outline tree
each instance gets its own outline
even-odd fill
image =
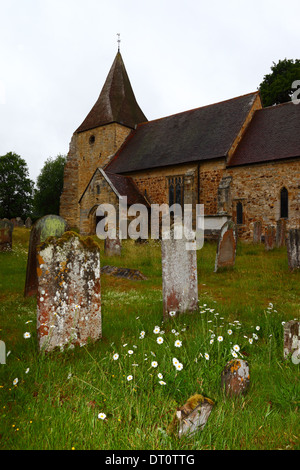
[[[32,206],[34,182],[29,179],[29,171],[25,160],[15,153],[10,152],[5,155],[0,157],[0,218],[7,218],[9,219],[17,217],[25,218],[27,216],[31,213]]]
[[[264,107],[270,106],[290,101],[295,90],[292,86],[293,82],[300,79],[300,59],[285,59],[279,61],[276,65],[275,61],[271,67],[272,72],[264,76],[263,82],[259,85],[259,89]]]
[[[37,187],[34,198],[34,210],[39,217],[50,214],[59,215],[60,197],[63,189],[64,169],[66,161],[66,156],[58,155],[55,159],[49,158],[46,161],[37,179]]]

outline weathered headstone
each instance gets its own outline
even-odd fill
[[[288,261],[289,269],[292,271],[296,269],[300,269],[300,229],[289,229],[286,242],[287,248]]]
[[[17,227],[23,227],[24,225],[24,223],[22,219],[20,218],[22,217],[17,217],[16,220]]]
[[[77,234],[73,232],[67,232],[60,238],[51,238],[39,246],[38,253],[38,266],[37,325],[39,348],[49,352],[57,347],[62,349],[69,346],[78,344],[82,346],[90,340],[95,341],[101,338],[102,331],[101,310],[100,256],[99,246],[90,238],[84,240]]]
[[[287,223],[286,219],[279,219],[276,224],[276,246],[278,247],[282,247],[286,245],[286,239],[287,227]]]
[[[276,242],[276,230],[275,226],[269,225],[265,227],[265,250],[268,251],[272,250],[275,248]]]
[[[32,221],[30,217],[27,217],[26,221],[25,219],[25,227],[27,228],[31,228],[32,224]]]
[[[68,227],[67,222],[62,218],[56,215],[48,215],[39,219],[32,227],[30,234],[26,275],[25,288],[24,293],[25,297],[36,295],[38,282],[36,268],[37,270],[37,260],[36,256],[37,252],[37,246],[51,236],[61,237]]]
[[[12,235],[14,227],[13,223],[7,219],[4,219],[0,220],[0,252],[7,251],[11,251],[12,247]]]
[[[162,279],[163,301],[163,312],[164,318],[168,318],[169,312],[174,311],[177,313],[190,312],[197,310],[198,306],[197,260],[197,250],[188,250],[187,246],[192,238],[192,233],[185,237],[183,231],[183,226],[179,224],[174,224],[171,229],[163,232],[161,244],[162,262]]]
[[[195,433],[201,431],[204,427],[208,420],[214,405],[213,401],[198,394],[191,397],[182,407],[177,409],[175,416],[172,422],[169,426],[168,429],[169,434],[178,433],[178,437],[180,438],[184,436],[192,437]]]
[[[234,266],[235,262],[237,242],[237,232],[235,224],[231,221],[228,221],[222,226],[219,237],[216,257],[215,262],[215,273],[220,268],[226,267],[230,267]]]
[[[6,347],[5,343],[1,340],[0,341],[0,364],[6,364]]]
[[[287,359],[291,354],[293,360],[294,355],[294,361],[292,362],[298,363],[300,362],[298,357],[300,354],[300,322],[295,320],[287,322],[284,326],[284,359]]]
[[[106,266],[101,267],[101,273],[131,280],[147,280],[147,277],[142,274],[139,270],[134,270],[134,269],[118,267],[108,265]]]
[[[253,231],[253,243],[257,244],[261,243],[262,229],[262,222],[260,221],[256,221],[254,222]]]
[[[221,384],[225,391],[226,395],[230,396],[242,394],[246,393],[250,384],[250,375],[248,363],[246,361],[238,359],[233,359],[227,363],[221,374]]]
[[[119,238],[117,237],[114,239],[107,237],[104,242],[104,251],[106,256],[120,256],[121,254],[121,242]]]

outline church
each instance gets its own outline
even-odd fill
[[[64,185],[60,203],[60,214],[72,228],[77,228],[84,235],[96,234],[97,216],[96,212],[99,204],[110,203],[117,208],[121,196],[126,196],[128,206],[138,202],[149,207],[153,204],[203,204],[205,217],[205,233],[209,234],[219,230],[227,220],[232,220],[237,226],[239,238],[252,241],[255,222],[261,222],[262,234],[268,225],[276,225],[282,218],[290,229],[299,227],[300,221],[300,106],[290,102],[266,108],[262,107],[260,93],[256,91],[224,101],[186,111],[159,119],[148,121],[136,100],[120,51],[118,51],[99,96],[91,110],[72,136],[64,174]]]

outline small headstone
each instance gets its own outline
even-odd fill
[[[300,229],[289,229],[286,242],[287,248],[288,261],[289,269],[292,271],[296,269],[300,269]]]
[[[220,268],[227,267],[233,267],[235,263],[236,252],[237,242],[237,232],[235,224],[231,221],[227,221],[222,227],[220,233],[218,243],[214,273]]]
[[[260,221],[256,221],[254,222],[253,231],[253,243],[257,244],[261,243],[262,229],[262,222]]]
[[[7,219],[4,219],[0,220],[0,252],[9,251],[11,251],[12,247],[12,235],[14,227],[13,223]]]
[[[60,238],[50,238],[38,248],[38,262],[37,329],[40,348],[48,352],[58,347],[62,349],[76,345],[85,345],[89,340],[95,341],[101,338],[102,330],[101,309],[100,258],[99,246],[89,238],[84,240],[77,234],[73,232],[67,232]]]
[[[6,347],[5,343],[1,340],[0,341],[0,364],[6,364]]]
[[[172,226],[170,231],[164,232],[161,243],[162,263],[162,280],[163,302],[163,312],[164,318],[168,318],[171,311],[178,313],[191,312],[197,310],[198,306],[198,293],[197,270],[197,250],[187,250],[188,241],[192,240],[192,235],[187,237],[179,235],[183,232],[183,228],[180,224]],[[165,238],[169,235],[169,239]]]
[[[23,227],[24,225],[24,224],[23,220],[19,217],[17,217],[16,220],[17,227]]]
[[[275,226],[269,225],[267,225],[265,231],[265,250],[268,251],[272,250],[275,248],[276,242],[276,230]]]
[[[32,221],[30,217],[28,217],[25,221],[25,227],[29,229],[29,227],[30,229],[32,225]]]
[[[287,359],[291,354],[292,358],[292,361],[296,363],[300,362],[298,357],[300,353],[300,322],[295,320],[287,322],[284,326],[284,359]]]
[[[286,245],[286,239],[287,227],[287,223],[286,219],[280,219],[277,221],[276,228],[276,246],[278,247],[282,247]]]
[[[186,436],[191,437],[197,432],[201,431],[206,424],[208,420],[214,405],[213,401],[198,394],[193,396],[180,408],[178,408],[172,422],[169,426],[168,429],[169,434],[177,433],[179,438]]]
[[[250,375],[248,363],[245,360],[235,359],[228,362],[222,372],[221,379],[221,383],[226,395],[232,396],[246,393],[250,383]]]
[[[37,246],[51,236],[60,237],[68,229],[67,223],[64,219],[56,215],[48,215],[41,218],[33,225],[30,233],[26,277],[24,293],[25,297],[36,295],[38,283],[36,270],[37,268],[37,261],[36,257],[37,251]]]
[[[142,274],[139,270],[137,270],[126,268],[111,266],[108,265],[106,266],[101,267],[101,273],[131,280],[147,280],[147,277]]]
[[[118,237],[114,239],[107,237],[104,242],[104,251],[106,256],[121,256],[121,242],[119,238]]]

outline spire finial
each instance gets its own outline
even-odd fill
[[[118,41],[118,52],[120,52],[120,45],[121,41],[120,37],[120,33],[117,33],[118,38],[117,43]]]

